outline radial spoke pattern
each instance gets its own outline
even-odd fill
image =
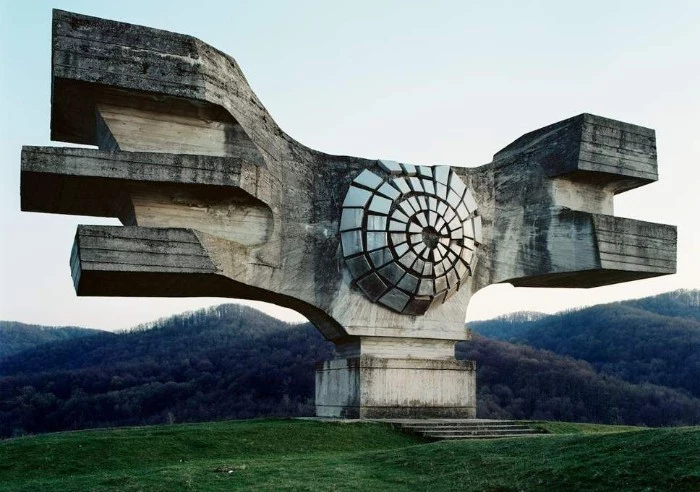
[[[356,284],[369,299],[397,312],[414,315],[424,314],[431,306],[442,303],[456,292],[471,273],[472,257],[477,246],[482,242],[481,221],[473,195],[456,173],[448,166],[416,166],[389,161],[378,161],[377,173],[365,169],[353,181],[344,200],[340,228],[343,256]]]

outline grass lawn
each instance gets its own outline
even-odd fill
[[[543,429],[552,434],[601,434],[644,430],[648,428],[641,427],[616,425],[593,424],[587,423],[574,423],[566,422],[547,421],[543,422],[538,422],[533,424],[534,427]]]
[[[127,490],[229,490],[237,488],[264,490],[516,490],[700,490],[700,427],[654,429],[557,423],[542,423],[553,435],[486,441],[429,442],[397,432],[379,423],[328,423],[304,420],[251,420],[61,433],[0,441],[0,490]]]

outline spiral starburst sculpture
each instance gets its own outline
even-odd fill
[[[365,169],[353,181],[344,199],[340,228],[343,257],[357,287],[371,300],[399,313],[419,315],[452,296],[470,275],[474,252],[482,240],[481,221],[472,193],[457,174],[448,166],[417,166],[389,161],[378,161],[378,173]]]

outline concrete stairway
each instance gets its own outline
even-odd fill
[[[536,422],[532,421],[525,422],[512,420],[462,419],[387,419],[381,421],[406,432],[437,440],[458,439],[489,439],[534,436],[546,434],[545,430],[535,428]]]

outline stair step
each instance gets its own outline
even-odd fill
[[[480,432],[455,430],[453,431],[430,431],[420,432],[421,435],[433,437],[458,435],[461,436],[495,436],[510,435],[517,436],[527,434],[539,434],[539,432],[531,430],[513,431],[482,432]]]
[[[472,436],[450,435],[440,436],[439,439],[442,440],[467,440],[490,439],[519,438],[523,438],[540,437],[547,435],[542,433],[536,433],[532,434],[528,434],[508,435],[507,434],[501,435],[482,435]]]
[[[415,431],[410,431],[410,433],[421,435],[436,435],[459,434],[471,435],[482,434],[501,434],[505,433],[516,434],[541,433],[538,430],[522,429],[512,431],[506,430],[477,430],[479,431],[461,429],[441,430],[437,430],[427,429],[429,430]]]
[[[457,424],[476,425],[501,424],[523,424],[525,421],[511,420],[476,419],[377,419],[377,421],[393,424],[410,425],[420,424],[443,425],[453,425]],[[536,421],[527,421],[527,423],[539,423]]]
[[[440,433],[463,432],[477,433],[480,432],[489,432],[493,433],[510,432],[518,433],[525,432],[538,432],[537,429],[524,428],[512,429],[480,429],[458,428],[445,429],[435,428],[430,429],[424,429],[417,432],[435,432]]]
[[[415,427],[421,427],[425,426],[436,427],[452,427],[456,426],[467,427],[500,427],[523,426],[527,425],[520,423],[453,423],[412,423],[410,424],[393,424],[395,425],[399,425],[406,428]]]
[[[423,425],[438,426],[453,426],[457,425],[464,426],[491,426],[495,425],[500,426],[527,425],[522,422],[429,422],[415,421],[417,422],[403,423],[392,423],[396,425],[409,426]]]
[[[472,429],[476,430],[491,429],[499,430],[500,429],[530,429],[530,427],[523,425],[490,425],[478,426],[456,425],[442,426],[420,425],[401,426],[402,428],[410,430],[435,429],[442,429],[446,430],[453,429]]]
[[[454,433],[458,432],[469,433],[522,433],[533,432],[537,433],[538,431],[534,429],[524,428],[526,429],[472,429],[455,428],[451,429],[425,429],[418,432],[424,433],[428,432],[433,433]]]
[[[530,432],[534,432],[539,433],[540,431],[533,429],[525,428],[507,429],[503,428],[499,429],[482,429],[460,428],[450,428],[446,429],[432,428],[423,428],[421,429],[403,429],[404,431],[412,433],[420,434],[428,432],[439,433],[452,433],[456,432],[477,433],[490,433],[511,432],[515,433]]]
[[[531,427],[538,422],[534,421],[499,420],[459,419],[388,419],[381,422],[400,428],[405,432],[437,440],[474,439],[492,439],[539,436],[547,432]]]

